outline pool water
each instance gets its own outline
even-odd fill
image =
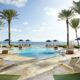
[[[25,49],[17,50],[19,55],[21,56],[28,57],[33,57],[37,59],[43,59],[53,57],[58,55],[58,54],[55,50],[46,48],[29,48]]]

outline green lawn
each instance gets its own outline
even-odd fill
[[[17,79],[21,76],[17,75],[6,75],[0,74],[0,80],[19,80]]]
[[[80,80],[80,73],[76,73],[74,74],[70,74],[58,75],[54,75],[54,79],[57,80]]]

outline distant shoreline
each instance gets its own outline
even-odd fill
[[[32,42],[20,41],[21,42],[17,41],[13,41],[10,43],[15,44],[21,44],[19,43],[25,44],[29,43],[33,44],[37,44],[35,43],[40,44],[66,44],[66,42]],[[0,41],[0,44],[8,44],[8,41]]]

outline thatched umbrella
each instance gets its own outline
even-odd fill
[[[46,42],[51,42],[51,40],[46,40]]]
[[[55,39],[54,41],[53,39],[53,42],[57,42],[59,41]]]
[[[4,41],[9,41],[9,39],[5,39]]]
[[[6,43],[7,45],[9,41],[9,39],[5,39],[4,41],[3,39],[4,44],[3,47],[7,47]]]
[[[19,43],[22,44],[23,40],[21,39],[17,41],[21,42]]]
[[[24,41],[29,42],[31,41],[28,39]]]
[[[24,41],[28,42],[27,43],[27,46],[31,47],[31,41],[28,39]]]
[[[53,40],[53,43],[54,49],[58,49],[58,40],[54,39],[56,40]]]
[[[55,39],[54,41],[53,39],[53,44],[57,45],[59,41]]]
[[[20,41],[24,41],[21,39],[19,40],[18,41],[22,42]]]
[[[51,42],[53,41],[50,40],[46,40],[47,44],[44,46],[49,47],[51,46]]]

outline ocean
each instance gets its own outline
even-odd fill
[[[46,45],[46,44],[57,45],[66,45],[66,42],[27,42],[19,41],[21,42],[14,41],[16,42],[12,42],[10,43],[15,45],[24,44],[31,44],[31,46],[36,46],[34,47],[38,46],[36,47],[42,47]],[[0,42],[0,45],[7,45],[8,43],[8,41],[2,41],[4,42]]]

